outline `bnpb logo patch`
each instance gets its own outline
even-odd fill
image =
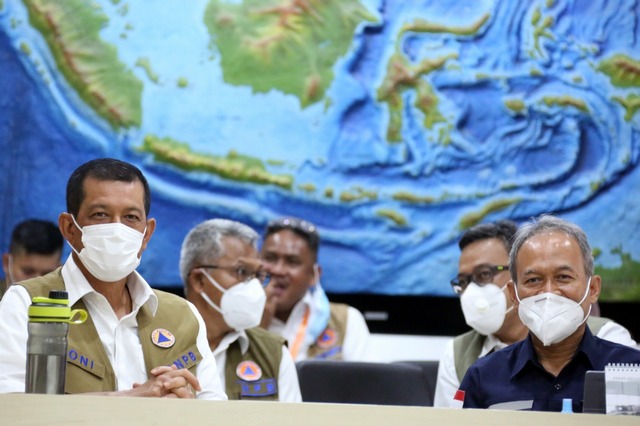
[[[173,346],[175,342],[175,338],[172,333],[165,329],[158,328],[152,332],[151,337],[153,343],[157,346],[163,348],[169,348]]]
[[[322,348],[329,348],[335,345],[338,340],[338,336],[336,331],[332,329],[328,328],[318,337],[317,342],[318,346]]]
[[[253,361],[243,361],[237,366],[236,371],[237,376],[241,379],[247,381],[255,381],[259,380],[262,376],[262,372],[260,366]]]

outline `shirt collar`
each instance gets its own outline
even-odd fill
[[[598,352],[597,345],[596,341],[593,335],[588,326],[586,326],[584,335],[580,344],[578,351],[583,353],[589,361],[592,367],[597,364],[597,359],[593,358]]]
[[[531,333],[529,332],[526,338],[522,342],[522,344],[518,352],[516,362],[513,370],[511,376],[512,379],[521,372],[529,362],[538,365],[537,356],[534,349],[533,344],[531,337]]]
[[[523,370],[529,362],[538,367],[544,369],[537,359],[531,335],[530,331],[523,343],[517,355],[517,359],[511,376],[513,378]],[[575,353],[570,362],[572,362],[581,352],[585,355],[592,367],[595,364],[593,355],[597,353],[596,342],[588,326],[586,326],[583,337]]]
[[[70,306],[73,306],[80,299],[91,293],[97,293],[86,278],[75,262],[72,255],[70,254],[61,271],[66,290],[68,293]],[[141,275],[135,271],[127,278],[127,286],[129,290],[132,301],[132,311],[138,311],[142,306],[147,305],[150,310],[151,315],[155,316],[158,306],[158,300],[156,295],[148,284]]]
[[[490,333],[485,339],[480,353],[479,358],[484,356],[490,353],[504,348],[508,345],[500,340],[494,335]]]
[[[244,355],[247,351],[249,346],[249,342],[248,337],[245,331],[241,330],[242,331],[232,331],[226,334],[222,339],[218,345],[213,351],[214,356],[222,352],[227,350],[230,345],[237,340],[240,346],[241,352]]]

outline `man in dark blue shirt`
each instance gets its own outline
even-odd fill
[[[572,398],[574,412],[581,412],[585,373],[589,370],[603,370],[608,363],[640,363],[640,351],[594,337],[585,323],[591,304],[596,302],[600,292],[601,278],[593,273],[593,257],[585,234],[579,227],[552,216],[544,216],[524,225],[517,231],[510,255],[509,268],[512,280],[508,285],[510,295],[518,309],[519,316],[530,332],[525,340],[483,358],[469,368],[460,386],[464,393],[464,408],[485,408],[548,411],[561,411],[563,398]]]

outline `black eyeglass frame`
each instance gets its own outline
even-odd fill
[[[457,295],[461,295],[465,290],[468,285],[472,282],[480,286],[491,284],[493,279],[498,273],[509,270],[509,265],[494,265],[484,264],[478,266],[469,274],[460,274],[451,280],[450,283],[454,291]],[[488,272],[490,273],[484,277],[478,275],[484,273],[485,273]]]

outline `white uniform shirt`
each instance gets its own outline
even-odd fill
[[[127,284],[132,300],[132,312],[119,320],[105,297],[93,289],[73,260],[70,255],[62,269],[62,275],[71,306],[82,298],[92,318],[116,377],[117,391],[130,390],[134,383],[143,383],[147,381],[147,376],[137,323],[136,315],[141,307],[146,304],[154,316],[158,306],[158,299],[144,279],[136,271],[129,276]],[[18,284],[10,287],[0,303],[0,335],[4,336],[0,349],[0,393],[17,392],[25,392],[26,346],[28,335],[28,310],[31,300],[26,289]],[[185,301],[198,320],[199,328],[197,339],[197,347],[203,358],[196,368],[196,375],[203,390],[197,394],[197,399],[227,400],[226,395],[217,375],[215,359],[209,347],[203,319],[192,304]]]
[[[455,367],[454,345],[452,339],[447,345],[439,363],[436,388],[434,398],[434,407],[452,407],[454,404],[454,396],[460,385]],[[597,337],[628,346],[636,348],[636,343],[632,338],[628,330],[614,321],[610,321],[603,325],[597,334]],[[493,335],[488,335],[484,342],[479,358],[483,357],[493,350],[498,350],[508,346]]]
[[[283,345],[277,385],[278,391],[278,400],[282,402],[302,402],[297,373],[295,365],[291,356],[287,348]],[[218,346],[213,351],[216,360],[219,377],[224,390],[226,387],[226,355],[228,347],[238,339],[242,355],[247,352],[250,343],[245,331],[238,332],[234,331],[225,335]]]
[[[363,316],[357,309],[350,306],[348,308],[346,329],[343,343],[342,354],[345,361],[363,361],[374,362],[378,360],[371,352],[369,348],[370,343],[370,333]],[[312,296],[308,290],[305,295],[294,307],[286,323],[274,317],[271,321],[268,330],[281,336],[286,339],[290,349],[295,340],[299,329],[303,321],[307,308],[315,309],[311,302]],[[310,346],[307,342],[302,342],[295,360],[297,362],[307,359],[307,352]]]

